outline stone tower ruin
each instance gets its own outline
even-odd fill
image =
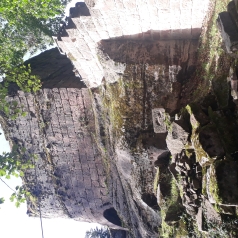
[[[16,101],[27,112],[27,116],[4,122],[9,140],[27,149],[24,156],[32,159],[35,168],[26,170],[23,180],[32,195],[28,200],[28,215],[39,216],[39,202],[44,217],[68,217],[79,221],[96,222],[117,230],[122,230],[121,237],[157,237],[161,219],[153,189],[153,182],[156,173],[151,155],[152,151],[159,154],[167,150],[160,136],[155,134],[152,128],[153,123],[151,109],[161,106],[171,113],[176,109],[182,90],[181,83],[187,80],[195,70],[198,39],[209,1],[202,4],[197,0],[136,1],[92,0],[85,0],[85,3],[77,3],[75,7],[70,9],[70,16],[58,35],[54,39],[59,48],[45,52],[29,61],[35,74],[41,75],[42,89],[34,94],[21,92],[17,89],[6,99],[10,102]],[[139,138],[139,134],[143,131],[147,145],[140,153],[134,152],[119,139],[113,140],[113,124],[110,120],[108,110],[99,91],[105,91],[104,83],[112,84],[117,82],[122,78],[139,84],[138,88],[127,87],[128,103],[132,114],[136,115],[136,123],[126,114],[123,119],[131,124],[123,130],[128,138]],[[32,154],[39,159],[30,158]]]

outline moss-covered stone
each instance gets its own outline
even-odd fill
[[[214,181],[214,186],[217,186],[218,191],[217,192],[217,197],[219,202],[223,204],[232,205],[238,205],[238,163],[237,161],[233,161],[223,160],[224,161],[219,161],[215,163],[214,168],[215,173],[215,177],[217,181],[216,184]]]
[[[221,109],[227,108],[228,107],[229,99],[229,86],[227,80],[227,76],[220,76],[222,77],[214,78],[212,82],[213,90],[214,93],[216,97],[218,104]]]
[[[237,151],[238,139],[238,132],[237,134],[238,129],[238,125],[235,117],[233,116],[231,111],[229,110],[222,112],[224,111],[213,111],[210,107],[209,110],[209,116],[216,129],[217,130],[223,146],[226,152],[226,153],[230,154],[235,152]]]

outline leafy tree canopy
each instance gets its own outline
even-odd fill
[[[40,80],[31,74],[30,66],[23,66],[23,57],[26,52],[34,52],[38,49],[45,49],[47,44],[52,44],[51,36],[57,32],[60,24],[59,24],[63,16],[65,5],[71,1],[67,0],[1,0],[0,3],[0,74],[3,79],[4,77],[4,84],[0,89],[1,94],[6,93],[2,91],[4,87],[7,87],[9,82],[16,82],[21,89],[25,91],[37,91],[40,87]]]
[[[14,189],[8,186],[6,182],[3,181],[1,177],[5,177],[6,179],[10,179],[12,175],[13,176],[17,177],[21,176],[24,176],[24,171],[27,169],[34,168],[33,163],[32,163],[30,158],[31,158],[35,159],[33,154],[31,157],[24,156],[26,150],[15,145],[13,145],[12,150],[12,151],[7,153],[3,153],[0,157],[0,178],[1,182],[5,183],[13,192],[13,193],[10,198],[11,202],[15,201],[16,208],[17,207],[19,207],[21,203],[25,202],[27,196],[31,195],[30,194],[26,189],[24,185],[22,186],[18,186]],[[4,197],[0,198],[0,203],[1,205],[4,201]]]
[[[0,84],[0,112],[6,113],[4,115],[13,119],[20,113],[23,117],[25,112],[21,112],[16,102],[6,103],[5,98],[8,93],[8,87],[10,83],[16,83],[21,90],[29,92],[35,92],[40,89],[41,85],[40,79],[36,76],[31,74],[31,70],[30,65],[24,65],[23,57],[28,52],[32,53],[39,49],[44,50],[46,46],[53,43],[51,36],[57,33],[60,26],[60,22],[64,14],[64,8],[70,0],[0,0],[0,81],[2,81]],[[21,155],[25,153],[14,146],[12,152],[0,155],[0,179],[5,176],[8,180],[12,175],[15,176],[22,175],[23,171],[33,165],[24,160]],[[14,189],[12,189],[14,192],[11,197],[12,201],[16,200],[16,206],[25,201],[25,197],[28,193],[24,188],[18,186]],[[4,202],[4,198],[0,198],[0,204]]]

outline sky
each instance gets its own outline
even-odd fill
[[[26,213],[27,209],[26,204],[22,204],[19,209],[15,207],[14,203],[10,202],[9,198],[12,192],[5,184],[0,181],[0,197],[5,197],[5,202],[0,207],[0,238],[42,238],[41,231],[40,218],[35,218],[29,217]],[[44,238],[84,238],[86,231],[97,226],[100,227],[100,224],[78,222],[71,219],[62,219],[59,218],[55,219],[43,219],[43,226]],[[10,150],[9,144],[6,140],[2,130],[0,127],[0,133],[2,133],[0,136],[0,155],[3,152],[9,152]],[[22,183],[20,178],[14,178],[14,177],[9,180],[5,180],[10,187],[14,188]],[[67,7],[65,11],[68,16],[69,8],[74,6],[77,1],[73,0]]]

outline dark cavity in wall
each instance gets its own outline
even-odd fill
[[[142,196],[142,200],[150,207],[155,210],[159,210],[159,205],[158,207],[157,199],[155,195],[150,193],[143,193]]]
[[[114,208],[110,208],[106,210],[105,210],[103,214],[106,219],[110,222],[116,225],[121,226],[122,226],[121,220],[118,215],[116,210]]]

